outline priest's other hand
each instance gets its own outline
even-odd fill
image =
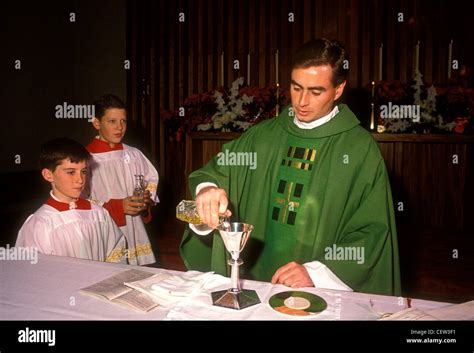
[[[123,200],[123,209],[125,214],[133,216],[137,216],[140,212],[146,208],[146,203],[142,200],[144,199],[137,197],[131,196],[124,199]]]
[[[305,267],[295,262],[291,262],[283,266],[278,269],[273,276],[271,282],[273,284],[282,284],[293,288],[306,287],[310,287],[315,286],[309,275]]]
[[[221,189],[214,186],[209,186],[200,190],[200,191],[196,197],[196,203],[197,209],[199,216],[205,225],[206,224],[212,228],[216,228],[219,224],[219,216],[231,217],[232,212],[227,209],[228,205],[228,198],[227,194],[224,189]]]

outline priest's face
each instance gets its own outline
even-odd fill
[[[110,108],[105,111],[105,115],[100,118],[93,118],[93,125],[96,130],[98,130],[101,140],[108,142],[113,148],[115,144],[121,143],[124,136],[127,128],[126,124],[127,122],[126,113],[125,109],[114,108]]]
[[[54,196],[58,198],[60,201],[70,203],[68,202],[76,201],[79,197],[84,188],[87,174],[87,162],[83,161],[76,163],[71,162],[69,159],[65,159],[56,167],[54,171],[44,168],[42,172],[43,177],[49,182],[51,183]]]
[[[332,82],[332,69],[330,65],[322,65],[320,66],[312,66],[308,68],[296,68],[292,70],[291,79],[291,99],[293,108],[299,121],[306,122],[310,122],[318,119],[330,113],[334,106],[334,102],[341,96],[345,85],[345,81],[339,85],[335,87]]]

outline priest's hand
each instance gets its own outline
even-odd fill
[[[137,197],[133,196],[131,196],[124,199],[123,200],[123,209],[125,214],[133,216],[136,216],[147,207],[145,202],[144,202],[142,198]]]
[[[205,225],[206,224],[212,228],[216,228],[219,224],[219,216],[230,217],[232,213],[227,208],[229,203],[227,194],[224,189],[221,189],[214,186],[209,186],[200,190],[200,191],[196,197],[196,205],[199,216]]]
[[[313,287],[314,284],[309,275],[305,267],[295,262],[291,262],[283,266],[278,269],[273,276],[271,282],[273,284],[282,284],[292,288],[307,287]]]

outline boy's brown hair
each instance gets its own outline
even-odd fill
[[[39,161],[41,169],[49,169],[52,173],[63,160],[68,159],[73,163],[90,160],[91,156],[84,146],[74,140],[67,138],[56,138],[45,143],[41,148]]]
[[[124,103],[118,96],[111,94],[107,94],[102,96],[97,100],[93,103],[94,107],[95,117],[100,120],[105,114],[107,109],[117,108],[118,109],[126,109],[126,107]]]

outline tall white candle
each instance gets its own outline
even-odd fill
[[[224,86],[224,51],[222,51],[221,56],[221,86]]]
[[[370,126],[370,130],[374,130],[375,125],[374,120],[374,104],[372,101],[371,106],[371,111]]]
[[[247,56],[247,85],[251,86],[250,85],[250,51]]]
[[[418,41],[415,47],[415,73],[419,71],[419,51],[420,41]]]
[[[379,81],[382,81],[382,77],[383,59],[383,42],[379,48],[379,76],[378,74]]]
[[[279,114],[279,94],[280,86],[278,82],[276,85],[277,86],[276,95],[276,102],[277,100],[276,109],[276,115],[274,116],[278,116]]]
[[[448,55],[448,79],[452,78],[451,77],[452,59],[452,52],[453,40],[452,38],[449,44]]]
[[[279,71],[278,54],[278,48],[275,53],[275,62],[276,78],[276,83],[279,83]]]

